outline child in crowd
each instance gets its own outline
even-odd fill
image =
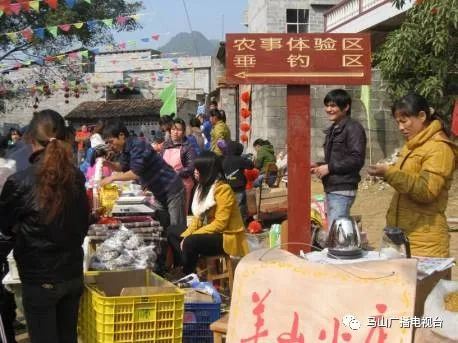
[[[240,142],[230,141],[228,146],[227,153],[223,161],[223,168],[226,179],[228,183],[231,187],[235,194],[245,226],[247,225],[248,216],[247,199],[245,188],[247,184],[247,181],[244,173],[246,169],[253,169],[254,165],[252,160],[242,156],[243,150],[243,146]]]

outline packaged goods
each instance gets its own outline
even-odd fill
[[[452,312],[458,312],[458,291],[454,292],[452,292],[447,294],[444,298],[445,309]]]
[[[158,232],[157,242],[151,241],[151,236],[149,243],[145,242],[143,237],[122,226],[119,230],[112,230],[112,235],[103,242],[96,250],[91,259],[90,266],[90,270],[116,270],[139,269],[149,268],[154,269],[158,254],[160,253],[160,242],[162,238]]]
[[[270,248],[275,247],[281,244],[281,225],[279,224],[273,224],[269,232],[269,236]]]
[[[439,327],[434,326],[431,330],[435,333],[454,341],[458,341],[458,316],[458,281],[451,281],[441,279],[435,286],[426,299],[424,309],[424,318],[439,318],[442,322]]]
[[[111,214],[112,209],[115,203],[119,196],[119,189],[117,185],[113,184],[109,184],[104,186],[99,189],[99,198],[100,206],[104,208],[106,214]]]

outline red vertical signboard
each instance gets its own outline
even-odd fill
[[[310,84],[325,85],[347,84],[352,85],[370,84],[371,74],[370,34],[329,34],[325,33],[305,34],[262,33],[264,34],[226,34],[226,82],[236,84],[287,84],[288,190],[288,242],[310,243],[310,88]],[[297,245],[291,245],[287,249],[296,254],[301,247]]]

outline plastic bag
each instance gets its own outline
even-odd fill
[[[436,318],[437,316],[442,322],[442,327],[434,328],[430,329],[435,333],[453,340],[458,340],[458,312],[452,312],[445,309],[445,302],[444,302],[446,295],[458,291],[458,281],[440,280],[428,296],[425,302],[424,313],[424,317]]]

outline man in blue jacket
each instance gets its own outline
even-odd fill
[[[181,252],[180,243],[181,239],[180,235],[186,229],[185,193],[183,183],[179,176],[162,158],[162,157],[143,141],[134,137],[130,137],[127,129],[120,120],[107,123],[103,133],[105,139],[107,143],[112,149],[120,154],[120,159],[118,163],[110,162],[106,163],[115,171],[122,171],[123,173],[110,176],[102,180],[101,185],[105,185],[114,181],[124,181],[137,180],[144,187],[151,191],[156,201],[158,214],[161,224],[166,231],[168,242],[172,249],[174,257],[174,267],[181,266]]]

